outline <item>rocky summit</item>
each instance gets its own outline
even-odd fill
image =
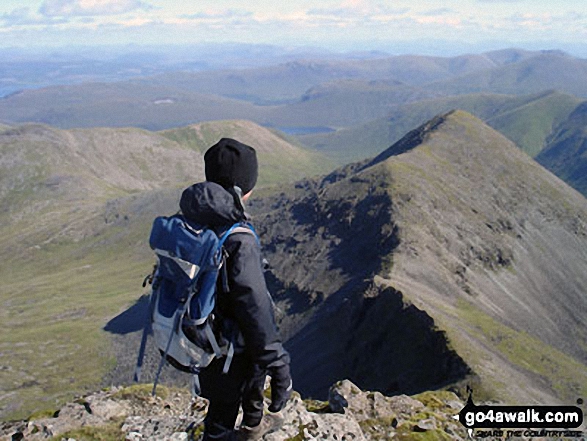
[[[454,393],[444,391],[428,392],[412,396],[402,395],[387,397],[378,392],[364,392],[347,379],[330,387],[328,401],[302,400],[299,394],[295,393],[281,414],[285,420],[283,426],[277,431],[264,436],[264,441],[335,440],[343,441],[382,440],[464,440],[468,437],[465,428],[453,418],[465,405]],[[125,388],[115,388],[87,395],[67,404],[50,414],[33,415],[27,420],[4,423],[0,426],[1,440],[32,440],[76,441],[92,439],[107,441],[136,441],[143,440],[178,441],[197,440],[201,438],[207,402],[203,399],[191,396],[186,389],[158,388],[156,396],[151,396],[151,385],[138,385]]]

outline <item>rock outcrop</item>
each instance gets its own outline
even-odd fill
[[[465,406],[454,393],[445,391],[427,392],[410,397],[405,395],[387,397],[378,392],[364,392],[348,380],[344,380],[331,387],[328,401],[302,400],[296,392],[282,412],[285,423],[279,431],[265,435],[264,441],[307,440],[383,440],[392,438],[397,440],[421,438],[440,440],[465,440],[467,435],[464,427],[452,418]],[[138,385],[125,388],[115,388],[91,394],[68,403],[52,414],[31,416],[28,420],[4,423],[0,427],[1,440],[63,440],[68,441],[89,439],[138,441],[143,440],[164,441],[197,440],[201,438],[207,402],[201,398],[192,398],[187,390],[159,387],[155,398],[150,395],[151,385]]]

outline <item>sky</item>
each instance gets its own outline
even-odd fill
[[[380,50],[415,47],[430,51],[465,51],[469,48],[520,47],[530,49],[563,49],[587,57],[587,5],[586,0],[372,0],[277,1],[269,0],[1,0],[0,5],[0,47],[60,47],[74,45],[155,45],[234,42],[270,44],[289,47],[318,46],[337,51]]]

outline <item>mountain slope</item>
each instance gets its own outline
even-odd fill
[[[25,416],[33,410],[48,407],[90,387],[97,388],[116,363],[109,333],[103,329],[111,319],[142,295],[141,281],[152,269],[153,255],[148,246],[149,229],[155,216],[176,213],[182,186],[204,179],[202,151],[192,145],[185,129],[177,129],[186,135],[179,143],[161,134],[139,129],[79,129],[65,131],[42,125],[32,124],[10,128],[0,133],[0,275],[3,281],[0,291],[0,346],[4,355],[0,391],[0,416]],[[260,185],[281,183],[318,169],[320,162],[316,155],[288,143],[277,134],[254,124],[242,122],[215,122],[216,135],[206,141],[215,142],[225,133],[249,141],[257,148],[260,164],[270,164],[280,157],[280,167],[289,171],[279,176],[269,170],[260,169]],[[123,378],[128,382],[130,374],[126,371]],[[134,345],[126,353],[136,353]]]
[[[587,329],[584,292],[587,286],[587,200],[525,155],[507,139],[468,113],[455,112],[437,118],[411,133],[372,161],[345,167],[321,181],[307,181],[275,198],[259,203],[261,230],[273,268],[272,288],[284,313],[281,322],[288,335],[297,387],[307,394],[321,396],[332,378],[347,377],[365,387],[386,392],[413,391],[473,380],[474,388],[509,402],[548,402],[554,400],[576,400],[576,394],[587,394],[585,367]]]
[[[582,105],[578,106],[568,119],[558,126],[554,132],[547,147],[536,157],[537,161],[567,182],[587,197],[587,103],[583,103]]]
[[[292,126],[311,127],[341,127],[368,121],[386,115],[397,106],[406,103],[433,97],[437,94],[397,81],[375,80],[370,81],[354,80],[340,80],[317,85],[307,90],[300,100],[277,107],[264,118],[267,123],[280,127]]]
[[[438,82],[428,85],[438,92],[448,95],[484,92],[508,94],[526,94],[535,93],[546,90],[555,89],[580,97],[587,97],[587,60],[575,58],[558,51],[546,51],[541,54],[518,62],[469,74],[456,78]]]
[[[231,121],[219,121],[207,122],[176,129],[165,130],[159,133],[167,138],[178,142],[202,153],[222,137],[232,137],[247,144],[255,147],[259,154],[259,164],[261,172],[259,180],[261,185],[292,181],[306,176],[323,173],[333,168],[333,163],[327,158],[321,154],[303,147],[294,140],[287,137],[282,133],[262,127],[250,121],[242,120],[235,120]]]
[[[123,81],[111,83],[89,83],[66,86],[56,86],[33,90],[22,91],[0,99],[0,120],[14,123],[35,122],[53,125],[61,128],[110,127],[125,127],[130,126],[156,130],[187,125],[201,121],[234,118],[244,118],[255,119],[256,107],[247,102],[201,93],[189,92],[165,85],[149,85]]]
[[[364,124],[349,127],[330,133],[299,136],[300,141],[309,146],[339,160],[341,164],[371,156],[397,141],[408,131],[427,121],[435,115],[455,109],[464,110],[475,115],[516,143],[523,150],[534,157],[547,145],[547,140],[556,126],[566,119],[582,100],[567,94],[553,91],[536,94],[520,96],[489,94],[478,94],[439,98],[401,105],[394,108],[387,117],[370,121]]]

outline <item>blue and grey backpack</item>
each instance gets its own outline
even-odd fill
[[[148,334],[151,329],[157,347],[162,356],[155,378],[153,389],[154,395],[161,371],[166,361],[176,368],[194,375],[194,389],[198,394],[199,388],[198,374],[200,369],[207,366],[215,358],[226,356],[223,372],[228,372],[234,353],[235,336],[223,336],[214,318],[218,276],[225,261],[223,245],[230,234],[240,232],[252,234],[259,240],[253,228],[249,223],[236,223],[220,234],[209,228],[194,223],[179,215],[169,217],[158,217],[154,220],[149,242],[157,257],[158,261],[151,279],[152,288],[150,296],[149,311],[142,338],[134,377],[134,381],[139,381]]]

